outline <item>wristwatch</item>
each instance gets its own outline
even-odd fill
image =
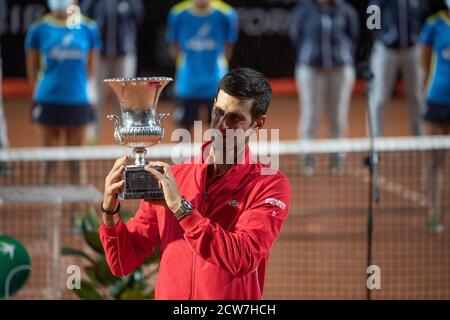
[[[177,220],[180,221],[184,219],[186,217],[193,212],[194,208],[192,204],[187,200],[184,198],[182,198],[181,201],[181,205],[180,207],[174,214]]]

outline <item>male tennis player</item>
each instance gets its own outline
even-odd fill
[[[157,244],[161,246],[160,269],[155,293],[156,299],[261,299],[269,253],[287,216],[290,199],[290,185],[288,179],[279,172],[269,175],[261,175],[262,169],[268,166],[252,162],[247,138],[243,142],[241,153],[239,146],[230,147],[225,135],[236,131],[262,128],[266,119],[266,112],[271,100],[271,87],[262,74],[251,69],[239,68],[231,71],[222,78],[212,113],[212,127],[222,134],[215,134],[216,139],[222,139],[223,148],[219,150],[218,144],[209,142],[202,146],[201,163],[183,164],[171,166],[162,162],[154,162],[149,165],[160,165],[164,167],[164,175],[148,166],[147,170],[156,176],[164,188],[165,204],[143,201],[134,217],[125,224],[121,220],[117,195],[125,185],[122,177],[126,156],[117,160],[105,181],[104,199],[101,207],[103,224],[100,228],[100,236],[111,271],[117,276],[124,276],[142,264],[144,258],[150,255]],[[227,163],[219,158],[225,153],[234,152],[233,163]]]

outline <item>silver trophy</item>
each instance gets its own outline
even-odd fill
[[[121,119],[116,115],[107,115],[108,119],[113,120],[115,125],[114,136],[116,142],[126,145],[131,148],[135,158],[134,164],[125,166],[124,177],[125,182],[124,191],[118,195],[120,199],[163,199],[164,196],[162,188],[155,177],[143,169],[147,164],[145,160],[146,148],[151,147],[159,143],[164,135],[164,130],[160,122],[170,114],[164,113],[156,114],[156,108],[160,94],[166,85],[174,79],[163,77],[151,77],[149,78],[121,78],[105,79],[104,82],[112,88],[119,100],[121,111]],[[162,167],[156,167],[154,168],[163,173]]]

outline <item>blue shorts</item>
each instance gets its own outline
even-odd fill
[[[71,105],[57,104],[59,105],[49,104],[35,103],[32,112],[32,119],[36,122],[44,125],[76,127],[77,126],[83,126],[88,124],[95,120],[95,114],[93,108],[89,104],[85,105]]]
[[[175,110],[173,116],[174,121],[185,126],[189,126],[193,125],[194,121],[199,120],[199,110],[202,106],[207,108],[208,116],[208,120],[211,124],[211,114],[214,102],[214,99],[205,100],[195,99],[189,99],[177,97],[176,100],[176,105]]]
[[[426,110],[424,116],[424,121],[440,124],[450,124],[450,105],[445,105],[432,103],[428,102]]]

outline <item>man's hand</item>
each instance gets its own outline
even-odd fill
[[[181,196],[179,192],[178,187],[171,171],[169,164],[162,162],[154,161],[156,162],[150,162],[148,166],[145,167],[145,170],[154,175],[158,180],[163,188],[165,200],[165,204],[162,204],[168,207],[172,212],[176,212],[180,208],[181,204]],[[159,166],[163,167],[164,174],[161,173],[153,168],[151,168],[155,166]],[[153,204],[161,204],[156,202]]]
[[[117,194],[123,191],[125,181],[123,179],[123,174],[126,163],[130,156],[125,156],[116,160],[111,170],[107,176],[105,180],[104,194],[103,201],[103,209],[108,211],[112,211],[116,209],[118,203]]]

